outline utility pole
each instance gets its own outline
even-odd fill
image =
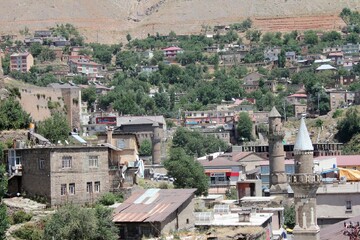
[[[284,99],[283,107],[284,113],[284,119],[286,123],[286,99]]]
[[[320,92],[318,92],[318,111],[320,117]]]

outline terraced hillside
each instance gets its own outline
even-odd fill
[[[9,33],[18,34],[21,29],[27,27],[31,30],[49,28],[58,23],[71,23],[78,27],[86,36],[88,41],[111,42],[116,42],[123,39],[128,32],[133,36],[143,37],[150,33],[158,32],[165,34],[172,30],[179,34],[198,33],[203,25],[227,24],[241,21],[249,16],[255,20],[255,26],[264,31],[270,30],[285,31],[296,29],[338,29],[344,24],[337,16],[344,6],[356,10],[360,10],[360,1],[356,0],[254,0],[128,0],[75,0],[0,0],[0,34]]]

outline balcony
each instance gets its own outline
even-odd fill
[[[230,181],[209,181],[209,183],[210,187],[221,186],[230,186]]]

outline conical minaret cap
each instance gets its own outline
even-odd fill
[[[294,150],[301,151],[312,151],[314,150],[308,131],[305,122],[304,118],[301,118],[299,131],[298,132],[295,143],[294,148]]]
[[[277,117],[281,117],[281,115],[278,111],[274,105],[273,107],[269,114],[269,117],[276,118]]]

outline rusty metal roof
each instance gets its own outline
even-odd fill
[[[121,223],[122,222],[159,222],[163,221],[170,215],[174,212],[188,200],[192,198],[196,189],[149,189],[147,190],[141,190],[133,194],[123,203],[115,210],[115,214],[113,218],[113,222]]]

